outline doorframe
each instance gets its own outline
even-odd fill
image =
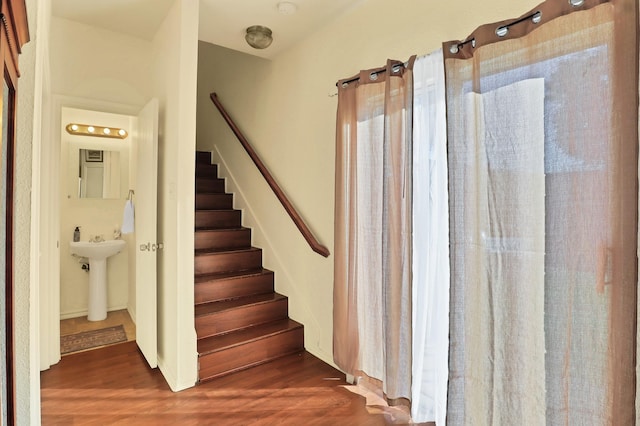
[[[41,209],[37,213],[40,221],[45,220],[51,225],[41,230],[42,246],[49,248],[43,251],[41,264],[46,270],[41,270],[39,275],[49,277],[48,281],[40,280],[39,287],[40,325],[40,371],[45,370],[60,361],[60,226],[60,201],[62,173],[60,169],[61,126],[61,117],[62,107],[91,110],[124,115],[136,116],[143,106],[124,104],[85,98],[57,95],[52,96],[50,119],[48,123],[48,133],[51,143],[51,155],[41,159],[41,173],[49,178],[43,180],[40,196]]]

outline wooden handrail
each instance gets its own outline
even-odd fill
[[[231,129],[242,145],[262,175],[265,179],[280,202],[314,252],[326,257],[330,255],[330,251],[317,240],[293,205],[288,199],[269,171],[225,109],[219,100],[216,93],[211,93],[210,97]]]

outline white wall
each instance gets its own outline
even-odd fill
[[[360,3],[348,12],[278,56],[268,65],[213,48],[201,47],[200,77],[211,75],[210,87],[199,86],[198,149],[216,150],[224,164],[222,172],[230,177],[231,188],[236,192],[236,207],[244,208],[243,221],[253,228],[254,245],[265,248],[264,264],[276,272],[276,290],[290,297],[290,315],[305,325],[305,345],[308,351],[332,364],[333,254],[327,260],[311,250],[270,191],[235,139],[224,129],[213,104],[201,101],[215,88],[220,98],[320,241],[333,252],[334,212],[334,158],[337,97],[329,97],[338,79],[349,77],[361,70],[383,65],[387,58],[406,60],[413,54],[425,54],[439,48],[442,42],[451,39],[463,39],[479,25],[518,16],[535,6],[539,1],[488,0],[480,3],[472,0],[460,0],[449,2],[368,0]]]
[[[52,90],[54,94],[105,101],[142,107],[151,98],[153,93],[150,76],[152,72],[151,43],[145,40],[52,16],[50,41],[51,51],[51,72]]]
[[[190,0],[176,0],[153,40],[153,70],[152,77],[155,94],[160,104],[158,203],[159,208],[158,225],[159,242],[164,243],[164,249],[159,252],[158,303],[158,325],[159,333],[158,364],[173,391],[177,391],[194,385],[197,379],[197,354],[194,321],[194,273],[193,269],[194,237],[195,118],[196,106],[198,2]]]
[[[216,92],[221,100],[225,105],[238,106],[239,110],[237,118],[239,126],[247,122],[253,122],[262,111],[253,89],[262,86],[269,72],[272,65],[271,61],[205,42],[199,41],[198,47],[197,106],[197,149],[211,149],[215,142],[228,137],[234,137],[229,128],[210,99],[210,93]]]

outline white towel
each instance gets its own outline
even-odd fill
[[[134,206],[132,200],[127,200],[125,205],[121,230],[121,234],[129,234],[134,232]]]

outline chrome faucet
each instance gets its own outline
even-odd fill
[[[105,241],[103,235],[97,235],[95,236],[91,236],[89,240],[89,242],[97,243]]]

